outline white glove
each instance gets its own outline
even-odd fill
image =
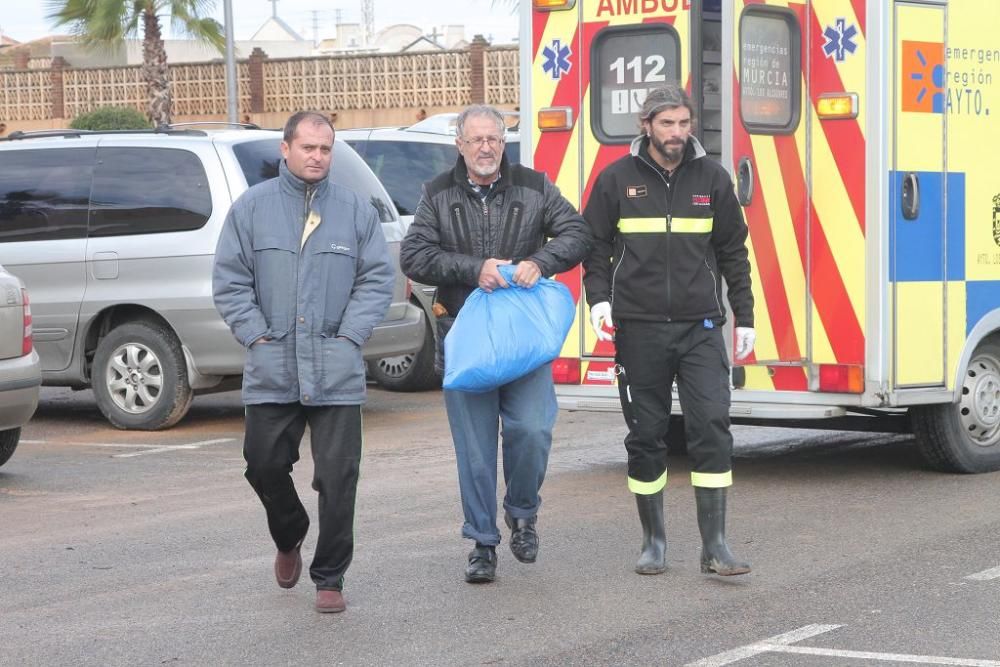
[[[614,340],[612,334],[604,330],[605,325],[609,328],[613,327],[611,312],[611,306],[609,302],[601,302],[591,306],[590,317],[592,326],[599,340],[606,341]]]
[[[735,332],[736,345],[735,352],[735,360],[742,360],[748,357],[753,352],[756,337],[755,330],[750,327],[736,327]]]

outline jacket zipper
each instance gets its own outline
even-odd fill
[[[718,297],[719,290],[719,286],[717,278],[706,260],[703,260],[713,281],[713,296],[715,299],[720,316],[724,317],[725,314]]]
[[[612,275],[609,298],[609,302],[613,305],[614,299],[615,282],[617,273],[624,261],[625,253],[626,249],[624,240],[623,239],[622,248],[622,254],[614,270]]]
[[[670,265],[669,255],[671,242],[671,237],[672,215],[671,211],[672,205],[672,191],[669,178],[665,177],[661,170],[650,164],[646,159],[639,155],[638,158],[655,172],[664,183],[666,191],[666,249],[667,259],[666,282],[667,304],[667,321],[671,323],[670,308],[672,301],[672,284],[671,277],[672,271]],[[674,171],[674,175],[683,165],[683,160]]]

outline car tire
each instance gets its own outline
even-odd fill
[[[411,392],[428,390],[440,387],[441,377],[434,368],[436,345],[429,321],[425,317],[425,332],[423,346],[416,353],[386,357],[371,361],[369,367],[371,377],[382,387],[390,391]]]
[[[984,340],[973,353],[963,376],[960,399],[957,403],[913,407],[909,410],[918,450],[930,467],[943,472],[968,473],[980,473],[1000,470],[1000,340]]]
[[[4,465],[12,456],[18,444],[21,432],[21,428],[16,428],[0,431],[0,466]]]
[[[158,322],[143,320],[126,323],[111,330],[98,344],[91,372],[91,382],[98,407],[114,427],[127,430],[158,430],[172,427],[187,413],[194,394],[188,382],[186,364],[179,341],[168,327]]]

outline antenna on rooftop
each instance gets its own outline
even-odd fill
[[[365,41],[366,45],[371,45],[374,41],[374,0],[361,0],[362,17],[362,21],[365,33]]]

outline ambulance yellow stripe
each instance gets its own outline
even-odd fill
[[[848,193],[824,133],[815,131],[812,135],[812,199],[829,246],[834,257],[857,320],[862,326],[865,321],[865,237],[854,213]],[[810,104],[809,109],[813,116],[813,123],[820,123],[814,109]]]
[[[751,134],[751,141],[760,174],[759,184],[767,207],[767,211],[785,291],[795,332],[795,338],[800,356],[806,355],[806,276],[792,216],[799,216],[804,228],[805,220],[805,210],[791,211],[777,156],[773,137]],[[769,359],[777,359],[777,354]]]
[[[861,22],[856,15],[852,2],[848,0],[813,0],[812,9],[822,26],[836,26],[839,19],[844,19],[845,25],[858,27],[858,31],[851,41],[857,45],[857,49],[852,57],[847,57],[842,61],[834,61],[845,91],[857,93],[860,99],[864,100],[866,80],[865,59],[862,55],[866,50],[866,43],[865,36],[860,29]],[[857,123],[863,138],[866,134],[865,117],[864,109],[861,109],[857,119]],[[818,93],[832,92],[819,90]]]
[[[551,12],[548,17],[540,44],[545,45],[550,44],[553,39],[559,39],[562,43],[570,45],[573,55],[573,61],[575,65],[580,61],[577,54],[579,44],[571,41],[577,30],[577,11],[570,10]],[[531,76],[533,105],[537,109],[550,104],[553,99],[560,80],[547,76]],[[538,146],[541,133],[533,119],[529,125],[532,129],[532,146]],[[532,65],[533,72],[541,72],[544,58],[540,49]],[[570,75],[577,76],[577,71],[571,71]]]

